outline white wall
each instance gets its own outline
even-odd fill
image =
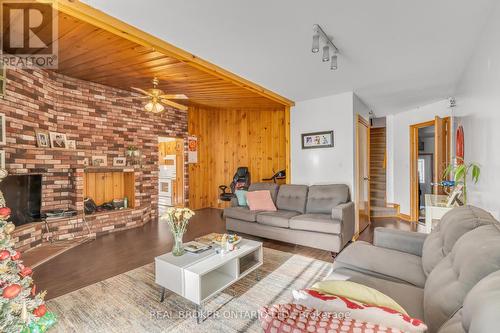
[[[419,108],[387,116],[387,151],[388,167],[387,171],[388,175],[387,180],[387,202],[400,204],[400,213],[409,215],[410,211],[410,151],[409,128],[410,125],[432,120],[437,116],[444,117],[451,115],[451,110],[448,106],[447,100],[443,100]]]
[[[354,141],[353,92],[349,92],[300,102],[291,110],[290,122],[291,148],[291,182],[297,184],[346,183],[352,189],[354,177]],[[334,130],[334,148],[301,149],[301,134],[311,132]]]
[[[465,144],[465,160],[478,162],[481,166],[481,175],[478,184],[474,185],[469,182],[469,203],[485,208],[498,217],[500,212],[500,202],[497,197],[500,186],[500,95],[500,5],[497,4],[484,30],[483,34],[460,82],[456,93],[457,105],[455,112],[464,128]]]

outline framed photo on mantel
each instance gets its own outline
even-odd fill
[[[302,139],[302,149],[328,148],[334,147],[334,134],[333,130],[331,131],[316,132],[310,133],[306,133],[301,135]]]

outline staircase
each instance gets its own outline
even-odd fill
[[[382,127],[380,128],[371,128],[370,131],[370,206],[370,215],[373,217],[394,216],[397,214],[397,210],[391,207],[387,207],[386,196],[386,129]]]

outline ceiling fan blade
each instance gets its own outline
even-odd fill
[[[188,99],[188,97],[186,95],[182,94],[164,94],[159,96],[160,98],[169,99]]]
[[[189,108],[186,106],[181,104],[165,99],[161,99],[161,102],[168,105],[178,109],[186,111]]]
[[[149,96],[151,96],[153,95],[148,92],[140,88],[132,87],[130,87],[134,90],[141,93],[142,94]]]

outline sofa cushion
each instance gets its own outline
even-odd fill
[[[259,223],[266,225],[284,228],[289,228],[289,219],[295,216],[300,214],[293,211],[279,210],[274,212],[262,212],[257,214],[256,221]]]
[[[424,315],[423,308],[423,302],[424,292],[422,288],[410,285],[387,280],[364,274],[360,272],[341,267],[333,270],[331,274],[325,279],[330,280],[347,280],[368,286],[381,292],[390,297],[405,309],[408,314],[414,318],[423,319]]]
[[[296,211],[303,214],[305,211],[308,189],[308,185],[281,185],[278,191],[276,203],[277,208],[280,210]]]
[[[447,321],[439,331],[439,333],[472,332],[489,333],[494,328],[500,327],[500,317],[497,312],[500,308],[500,271],[497,271],[484,278],[472,288],[465,298],[463,308],[454,315],[451,319]]]
[[[336,258],[333,267],[346,267],[366,274],[391,280],[403,283],[408,283],[423,288],[425,284],[426,278],[422,268],[421,257],[411,254],[375,246],[363,241],[356,241],[345,248]]]
[[[458,240],[450,253],[432,270],[427,279],[425,286],[424,300],[425,320],[431,332],[435,332],[463,305],[465,297],[474,285],[491,273],[500,270],[500,226],[497,222],[495,225],[488,225],[479,227],[465,234]]]
[[[349,201],[349,189],[347,185],[341,184],[332,184],[330,185],[313,185],[309,187],[309,189],[306,207],[306,213],[312,213],[331,214],[333,208],[342,203],[345,203]]]
[[[227,217],[241,220],[251,222],[255,222],[256,220],[257,213],[259,213],[259,211],[252,211],[247,207],[229,207],[224,209],[224,217]]]
[[[248,191],[261,191],[266,190],[270,191],[270,193],[274,203],[276,203],[277,194],[279,187],[280,186],[274,183],[266,183],[262,182],[260,183],[252,183],[249,187]]]
[[[260,191],[252,191],[247,193],[247,202],[248,206],[251,211],[276,211],[277,209],[274,203],[269,191],[265,190]]]
[[[444,257],[450,253],[454,245],[458,239],[468,232],[480,226],[495,223],[496,221],[491,214],[484,210],[473,206],[461,206],[453,209],[443,216],[436,229],[431,232],[426,239],[423,246],[422,257],[423,270],[427,276],[432,270]]]
[[[303,214],[291,218],[289,224],[290,222],[290,229],[302,230],[318,232],[334,234],[340,234],[342,222],[341,221],[332,219],[329,214]]]

